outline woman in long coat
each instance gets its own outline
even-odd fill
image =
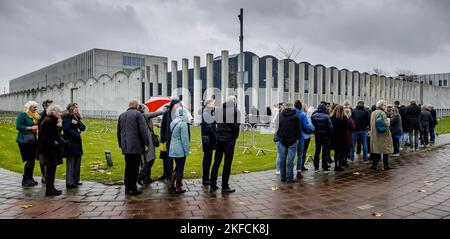
[[[53,196],[60,195],[62,192],[59,190],[55,189],[54,184],[57,165],[59,165],[63,162],[61,157],[60,146],[61,142],[60,137],[62,122],[61,118],[62,114],[62,109],[57,105],[53,104],[48,107],[47,112],[47,117],[43,121],[40,130],[38,134],[39,138],[38,145],[38,149],[39,159],[41,164],[45,165],[46,169],[46,196]]]
[[[393,143],[390,130],[389,131],[390,121],[385,112],[387,107],[385,102],[381,99],[376,105],[376,110],[372,112],[371,116],[370,125],[370,138],[371,136],[370,146],[372,162],[371,169],[377,169],[378,162],[383,156],[383,161],[384,169],[387,170],[392,169],[389,165],[388,161],[389,155],[393,153]],[[381,126],[377,127],[377,118],[380,122],[378,123],[382,124],[386,130],[383,132],[380,131],[380,127]]]
[[[343,105],[337,105],[334,109],[331,119],[333,126],[333,130],[331,140],[332,144],[335,154],[335,171],[343,171],[344,159],[348,154],[347,139],[346,141],[347,132],[349,129],[349,125],[347,116],[345,114]]]

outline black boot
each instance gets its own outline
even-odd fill
[[[176,176],[176,190],[175,192],[179,194],[187,192],[186,191],[186,189],[185,191],[182,187],[182,178],[184,177],[180,176]]]
[[[176,178],[177,177],[176,174],[175,170],[172,174],[171,179],[169,186],[169,191],[174,191],[177,189],[175,188]]]

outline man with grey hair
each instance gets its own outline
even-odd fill
[[[150,144],[150,138],[149,131],[147,128],[144,117],[138,109],[139,103],[136,99],[129,102],[129,107],[126,112],[122,113],[118,118],[117,133],[118,144],[125,156],[125,175],[124,179],[125,189],[125,194],[131,196],[138,195],[143,192],[138,190],[136,185],[138,176],[140,162],[142,154],[147,151]]]
[[[378,163],[382,156],[383,160],[384,170],[394,169],[388,165],[389,154],[392,154],[394,150],[393,145],[392,137],[389,129],[390,121],[385,112],[387,108],[385,101],[381,100],[376,103],[376,110],[372,112],[371,116],[370,125],[370,135],[371,139],[370,144],[372,163],[371,169],[377,169]]]
[[[405,113],[406,119],[406,126],[408,133],[409,131],[410,149],[413,150],[417,150],[419,145],[419,133],[421,128],[420,121],[421,110],[414,99],[410,100],[410,104],[406,109]],[[414,137],[414,145],[413,142],[413,135]]]
[[[432,117],[432,122],[430,124],[430,141],[429,143],[433,144],[435,141],[435,128],[438,123],[437,120],[437,113],[432,104],[429,104],[427,107],[428,111],[431,113]]]

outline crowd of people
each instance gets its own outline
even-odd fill
[[[435,129],[437,122],[436,112],[431,105],[417,105],[416,100],[411,100],[408,106],[402,105],[397,101],[392,105],[380,100],[370,108],[365,106],[364,101],[359,101],[354,109],[348,101],[341,105],[321,102],[316,109],[309,107],[297,100],[294,104],[288,103],[280,103],[274,121],[275,129],[274,140],[277,149],[276,174],[280,174],[282,182],[293,182],[302,178],[302,172],[309,170],[304,165],[312,133],[315,137],[314,170],[318,172],[320,164],[324,172],[329,171],[334,161],[334,171],[342,171],[349,166],[349,162],[355,162],[355,155],[359,155],[360,160],[372,163],[371,168],[377,170],[379,161],[383,158],[383,166],[384,170],[394,169],[389,165],[389,156],[394,157],[400,156],[401,145],[409,147],[412,152],[418,150],[420,141],[424,148],[435,142]],[[297,173],[297,180],[294,179],[294,169]],[[297,167],[294,166],[294,162],[297,157]],[[334,157],[331,157],[331,151],[334,151]]]
[[[396,100],[392,106],[381,99],[369,109],[362,100],[353,109],[348,101],[341,105],[322,101],[315,110],[298,100],[292,103],[279,103],[274,111],[274,140],[277,150],[276,173],[280,175],[282,182],[294,182],[302,178],[302,172],[307,171],[305,163],[312,136],[315,140],[314,169],[317,173],[321,165],[323,171],[329,171],[334,162],[334,171],[342,171],[359,156],[360,160],[372,163],[371,168],[376,170],[381,159],[385,170],[393,169],[389,164],[389,157],[399,157],[402,145],[416,151],[419,147],[419,140],[424,147],[435,142],[436,112],[431,105],[418,105],[413,99],[407,107]],[[180,98],[174,97],[164,110],[150,113],[148,107],[135,100],[129,101],[129,108],[119,116],[117,127],[117,140],[125,159],[124,185],[126,195],[132,196],[142,194],[137,185],[145,186],[152,183],[151,170],[157,157],[156,148],[160,148],[159,158],[163,159],[163,175],[157,180],[167,180],[168,190],[174,193],[185,193],[182,182],[186,160],[190,152],[190,121]],[[17,141],[24,165],[22,185],[30,188],[38,184],[33,177],[35,161],[39,160],[42,176],[42,183],[46,185],[46,196],[60,195],[62,191],[55,188],[54,184],[57,165],[62,164],[62,159],[66,157],[66,185],[68,190],[81,186],[80,177],[81,158],[83,154],[81,133],[86,130],[77,103],[70,103],[64,111],[50,100],[45,100],[42,105],[45,110],[38,115],[37,110],[38,104],[33,101],[27,102],[23,111],[17,116],[16,125],[18,132]],[[240,133],[241,115],[237,107],[236,96],[230,96],[221,106],[211,99],[205,100],[201,113],[201,138],[203,150],[202,173],[202,182],[212,193],[219,189],[217,182],[220,165],[224,161],[221,184],[221,193],[232,193],[236,191],[229,184],[235,146]],[[160,137],[155,133],[152,119],[162,115]]]

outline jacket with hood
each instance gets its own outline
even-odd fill
[[[215,113],[216,129],[216,140],[221,141],[231,141],[235,140],[239,137],[240,123],[240,113],[236,105],[232,102],[225,102],[222,106],[217,108]]]
[[[406,127],[408,132],[410,132],[412,130],[420,130],[421,127],[420,122],[421,109],[420,108],[417,104],[412,104],[407,107],[406,108],[405,112],[406,118]]]
[[[188,121],[183,108],[179,107],[176,111],[175,116],[176,118],[170,123],[171,136],[169,152],[169,157],[174,158],[179,158],[186,157],[189,153],[189,130],[187,121]]]
[[[325,105],[324,104],[320,104],[317,110],[312,114],[311,119],[312,122],[314,127],[315,128],[314,133],[317,137],[330,137],[333,129],[332,123],[328,112]]]
[[[357,106],[356,108],[352,110],[351,119],[352,117],[354,124],[355,122],[355,130],[358,131],[363,131],[368,129],[370,124],[370,112],[363,106]]]
[[[296,111],[290,108],[286,108],[281,112],[279,113],[278,122],[276,122],[275,131],[279,138],[279,141],[283,146],[288,147],[292,145],[301,139],[301,129],[300,120]]]

